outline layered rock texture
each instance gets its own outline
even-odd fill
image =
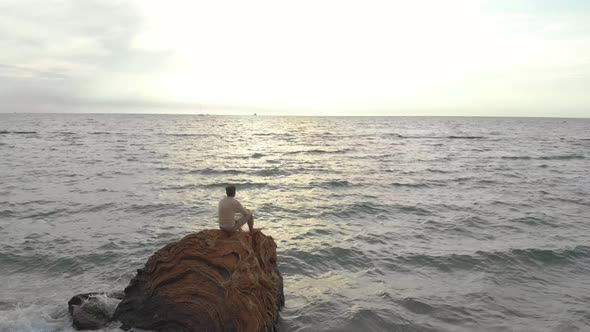
[[[160,331],[275,331],[280,309],[284,303],[283,280],[277,266],[276,245],[273,239],[259,232],[250,236],[244,232],[230,234],[220,230],[205,230],[186,237],[159,250],[150,257],[144,268],[139,270],[136,276],[125,290],[125,296],[115,311],[113,319],[121,321],[123,330],[133,327],[149,330]]]

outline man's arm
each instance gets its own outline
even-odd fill
[[[243,207],[240,202],[236,200],[237,204],[237,212],[238,212],[243,215],[241,216],[247,216],[245,215],[251,214],[251,212]]]

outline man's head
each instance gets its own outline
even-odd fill
[[[236,187],[231,185],[226,187],[226,193],[228,197],[235,197],[236,189]]]

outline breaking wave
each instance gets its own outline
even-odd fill
[[[590,246],[578,246],[574,248],[557,250],[541,249],[532,248],[530,249],[514,249],[504,252],[494,252],[478,251],[473,254],[454,254],[437,256],[437,255],[417,254],[399,255],[393,257],[397,263],[422,267],[439,269],[445,271],[463,270],[492,271],[497,271],[502,268],[517,268],[523,265],[548,265],[572,263],[576,260],[590,257]]]
[[[568,160],[581,159],[585,159],[585,156],[581,155],[573,154],[569,155],[565,155],[549,156],[541,156],[537,157],[529,156],[505,156],[501,157],[502,159],[521,160],[534,160],[532,159],[539,160]]]

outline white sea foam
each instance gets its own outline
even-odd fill
[[[0,310],[0,332],[51,332],[58,331],[71,332],[75,331],[71,324],[71,320],[67,311],[67,303],[61,306],[49,305],[34,305],[24,306],[18,305],[12,309],[4,310]]]
[[[22,305],[18,304],[12,309],[8,309],[0,310],[0,332],[72,332],[76,331],[72,325],[72,320],[69,314],[67,303],[46,305],[36,304]],[[100,302],[108,311],[113,312],[119,301],[103,296],[97,296]],[[106,328],[98,331],[120,331],[118,323],[113,323]]]

